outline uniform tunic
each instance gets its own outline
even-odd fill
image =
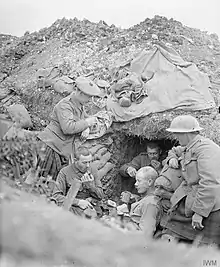
[[[40,133],[38,137],[45,143],[55,151],[59,154],[64,156],[68,156],[72,153],[73,145],[76,136],[89,127],[89,126],[85,119],[87,115],[84,111],[83,105],[79,101],[76,96],[72,95],[65,98],[60,101],[54,108],[50,124]]]
[[[87,116],[84,111],[83,106],[79,101],[76,96],[70,95],[59,102],[55,106],[52,115],[51,122],[43,131],[39,133],[38,137],[46,146],[46,151],[45,156],[43,160],[39,157],[37,165],[40,167],[40,176],[48,177],[46,175],[51,175],[54,181],[56,179],[57,175],[62,168],[67,165],[69,159],[75,148],[75,144],[74,143],[77,136],[88,127],[88,123],[84,120]]]
[[[172,158],[178,159],[180,163],[183,180],[181,184],[176,190],[171,198],[172,207],[178,207],[171,215],[168,219],[169,221],[164,227],[182,236],[193,240],[198,235],[202,236],[201,242],[208,243],[215,243],[220,244],[220,163],[220,147],[208,138],[205,138],[198,134],[186,147],[175,147],[169,152],[167,161]],[[203,223],[205,226],[202,231],[192,229],[192,215],[196,213],[204,217]]]
[[[152,237],[156,229],[157,225],[159,224],[162,213],[161,214],[162,211],[160,203],[160,198],[154,195],[147,195],[139,201],[134,203],[131,205],[130,216],[131,221],[135,223],[138,227],[138,229],[145,231],[145,233],[149,233]]]
[[[82,173],[77,167],[75,163],[63,168],[59,173],[57,177],[56,184],[51,199],[55,201],[58,206],[62,206],[63,203],[74,179],[81,180],[82,176],[86,173]],[[73,203],[72,202],[72,206],[71,210],[75,213],[80,215],[83,211],[78,205],[80,199],[84,199],[91,197],[100,200],[104,197],[104,194],[102,189],[102,185],[99,179],[98,178],[97,173],[95,170],[91,169],[90,170],[92,177],[93,175],[94,181],[82,183],[80,188]]]

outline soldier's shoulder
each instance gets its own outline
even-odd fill
[[[60,174],[61,173],[66,175],[69,171],[70,173],[71,165],[69,165],[64,167],[60,170]]]
[[[65,174],[77,175],[81,173],[75,165],[76,164],[72,163],[62,168],[61,171],[62,169]]]
[[[55,106],[57,107],[61,106],[70,105],[70,97],[68,96],[64,98],[59,101]]]

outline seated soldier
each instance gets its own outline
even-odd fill
[[[159,146],[158,144],[150,142],[147,146],[147,151],[142,153],[141,153],[137,156],[130,162],[125,164],[120,168],[119,172],[124,179],[122,179],[122,191],[128,190],[129,191],[134,191],[133,189],[135,182],[135,176],[137,171],[141,168],[146,166],[150,166],[154,168],[158,173],[161,171],[162,167],[162,161],[165,157],[162,155],[162,151]],[[130,179],[125,179],[127,178],[132,178]]]
[[[75,159],[73,163],[61,169],[57,177],[56,181],[56,185],[53,192],[51,200],[55,202],[58,206],[62,206],[66,198],[68,191],[70,188],[73,180],[77,179],[81,184],[77,194],[72,203],[70,210],[77,215],[85,216],[87,209],[94,209],[91,203],[91,199],[100,200],[104,197],[103,188],[102,190],[102,185],[95,170],[91,168],[90,164],[92,160],[92,156],[89,150],[85,147],[81,146],[77,150],[74,155]]]
[[[143,230],[146,237],[148,238],[153,236],[159,223],[161,215],[160,197],[154,195],[155,188],[154,187],[154,183],[158,176],[157,172],[152,166],[147,166],[140,169],[136,174],[136,181],[135,186],[137,190],[141,197],[141,199],[135,203],[131,204],[131,207],[129,215],[131,224],[128,228],[136,227],[136,230]]]
[[[135,195],[128,192],[123,192],[121,200],[125,203],[117,208],[119,215],[123,214],[129,216],[132,223],[132,225],[128,225],[128,228],[132,229],[132,226],[136,226],[136,229],[144,229],[145,235],[153,237],[156,232],[157,226],[159,229],[159,223],[161,226],[161,220],[164,216],[164,220],[166,220],[166,213],[170,208],[170,199],[176,189],[182,182],[182,178],[179,170],[175,170],[166,165],[161,172],[159,178],[158,175],[153,168],[149,166],[141,168],[136,174],[136,181],[135,185],[140,196]],[[135,203],[131,204],[130,211],[129,213],[129,204],[134,199],[138,200]]]

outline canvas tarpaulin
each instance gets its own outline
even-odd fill
[[[174,109],[193,110],[191,111],[209,109],[215,107],[215,103],[209,89],[211,86],[208,76],[200,71],[194,63],[184,61],[175,50],[169,47],[159,45],[150,51],[143,50],[136,58],[131,61],[130,71],[135,73],[145,78],[147,91],[148,96],[139,104],[134,103],[129,107],[121,107],[116,99],[109,97],[107,103],[107,109],[113,113],[116,121],[120,122],[127,121],[140,117],[146,116],[152,113],[161,112]]]

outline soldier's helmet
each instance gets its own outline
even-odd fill
[[[101,91],[97,85],[91,80],[85,77],[81,76],[77,78],[75,82],[76,82],[77,88],[85,94],[91,96],[99,96],[101,95]]]
[[[169,131],[167,132],[180,133],[186,133],[200,131],[204,128],[202,128],[200,127],[199,123],[196,118],[190,115],[180,115],[173,119],[171,123],[169,128],[165,130]]]

